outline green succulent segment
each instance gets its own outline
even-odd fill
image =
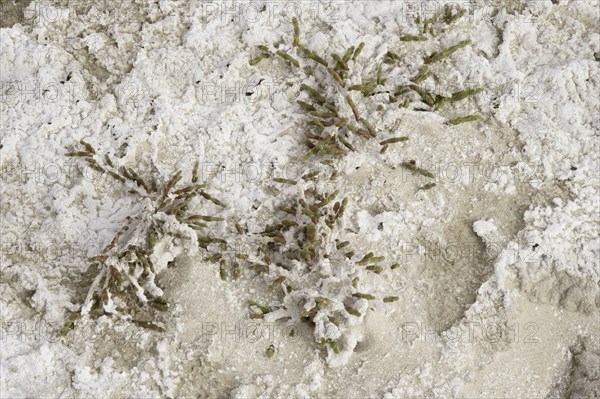
[[[371,266],[367,266],[366,269],[367,270],[371,272],[373,272],[377,274],[381,273],[383,271],[383,267],[378,265],[369,265]]]
[[[281,178],[274,178],[273,180],[278,183],[281,183],[291,185],[296,185],[297,183],[297,181],[289,179]]]
[[[456,125],[460,124],[479,120],[481,117],[478,115],[467,115],[469,116],[460,117],[449,120],[448,123],[452,125]]]
[[[352,295],[358,298],[370,300],[374,300],[376,299],[375,296],[374,296],[370,294],[360,293],[356,293]]]
[[[403,162],[402,161],[401,166],[413,172],[424,176],[430,178],[435,178],[435,175],[427,170],[422,168],[417,167],[415,163],[413,162]]]
[[[458,50],[471,44],[471,40],[464,40],[454,45],[449,47],[441,51],[435,52],[424,58],[425,64],[430,64],[441,60],[447,58]]]
[[[335,341],[330,341],[329,343],[330,347],[334,352],[334,353],[338,354],[340,353],[340,349],[337,342]]]
[[[428,183],[424,185],[418,188],[420,189],[417,190],[422,190],[426,191],[431,189],[435,187],[436,187],[436,183]]]
[[[293,25],[294,35],[292,44],[294,48],[295,47],[298,46],[299,42],[300,33],[300,29],[298,19],[295,17],[293,17],[293,21],[292,19]]]
[[[329,73],[341,87],[345,87],[345,83],[343,79],[335,70],[331,68],[327,68],[327,70]]]
[[[298,61],[295,58],[283,51],[277,51],[276,54],[277,55],[286,61],[290,63],[296,67],[300,67],[300,65]]]
[[[265,352],[265,356],[268,358],[272,358],[275,354],[276,351],[274,345],[271,344],[266,350]]]
[[[405,42],[418,41],[424,41],[428,40],[428,38],[424,36],[409,35],[405,35],[400,37],[400,40]]]
[[[303,46],[299,46],[300,49],[304,56],[322,65],[327,68],[328,64],[324,59],[314,52]]]
[[[268,306],[261,305],[255,301],[249,299],[248,304],[251,308],[256,308],[263,314],[267,314],[271,312],[272,311],[271,308],[267,307]]]
[[[262,61],[262,60],[270,57],[270,54],[266,53],[263,53],[258,56],[249,60],[249,64],[252,66],[256,65]]]
[[[361,317],[361,313],[356,309],[350,306],[346,306],[345,309],[350,315],[357,317]]]
[[[417,85],[419,84],[429,77],[432,74],[427,66],[422,66],[419,70],[418,74],[410,80],[415,84]]]
[[[403,136],[402,137],[398,137],[387,139],[381,142],[380,141],[380,145],[384,145],[397,143],[407,141],[409,137]]]
[[[436,101],[435,110],[441,109],[445,105],[457,102],[478,94],[482,92],[484,88],[477,88],[475,89],[470,89],[459,91],[454,93],[449,97],[444,97],[440,96]]]
[[[453,12],[454,9],[455,8],[448,4],[446,5],[445,5],[443,18],[442,18],[445,23],[449,25],[461,18],[466,12],[467,11],[459,6],[456,7],[456,12]]]
[[[359,56],[363,49],[365,45],[364,41],[363,43],[362,41],[357,47],[352,57],[352,58],[355,62],[356,60]]]
[[[432,107],[435,103],[435,101],[433,98],[432,94],[417,85],[410,85],[409,88],[418,94],[423,102],[428,105]]]

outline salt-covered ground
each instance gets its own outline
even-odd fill
[[[576,398],[600,397],[600,258],[599,219],[600,42],[598,1],[579,0],[454,2],[470,11],[452,29],[424,45],[399,42],[400,34],[413,34],[415,9],[428,12],[443,7],[439,1],[257,1],[253,2],[189,1],[2,1],[0,41],[1,204],[2,254],[0,285],[1,356],[0,397],[96,398],[149,397],[363,397]],[[203,261],[202,254],[181,255],[158,277],[173,310],[160,318],[168,330],[160,334],[111,317],[83,321],[65,339],[56,336],[68,313],[78,310],[94,277],[87,260],[109,242],[126,218],[141,206],[119,186],[65,157],[65,147],[85,138],[100,153],[120,154],[122,164],[156,165],[156,173],[167,177],[180,168],[188,175],[197,159],[204,177],[221,168],[218,178],[209,179],[211,190],[229,206],[218,215],[256,231],[269,222],[277,199],[271,179],[303,155],[297,83],[285,62],[270,60],[249,66],[259,44],[290,41],[292,15],[300,18],[303,42],[319,53],[339,52],[362,41],[366,43],[358,69],[368,71],[389,50],[399,53],[408,66],[427,52],[470,37],[474,44],[445,60],[433,83],[439,93],[483,85],[484,92],[460,105],[461,114],[480,113],[482,120],[450,127],[445,121],[455,115],[391,107],[382,112],[367,108],[378,131],[409,136],[410,140],[380,156],[377,142],[340,160],[336,184],[350,200],[345,236],[359,253],[375,252],[401,263],[399,269],[360,281],[368,289],[401,298],[392,304],[374,303],[363,322],[352,330],[358,344],[345,364],[330,364],[309,330],[299,326],[292,338],[283,324],[250,320],[246,300],[271,297],[271,289],[255,277],[222,282],[217,265]],[[407,158],[422,161],[438,176],[434,190],[416,190],[426,182],[397,166]],[[231,228],[217,224],[215,235],[228,236]],[[271,343],[276,351],[271,359],[264,354]]]

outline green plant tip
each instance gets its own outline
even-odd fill
[[[263,314],[267,314],[271,312],[272,311],[269,307],[258,304],[257,302],[252,300],[248,300],[248,304],[251,308],[253,306],[259,309],[262,313]]]
[[[356,263],[359,265],[363,265],[369,262],[372,257],[373,259],[374,254],[371,252],[370,252],[364,256],[361,260]]]
[[[296,47],[299,43],[300,29],[298,21],[299,20],[295,17],[294,16],[292,20],[294,32],[293,44],[292,42],[293,47]]]
[[[329,298],[321,297],[317,297],[316,296],[315,301],[320,308],[329,307],[331,304],[331,300],[327,299]]]
[[[306,102],[299,100],[297,100],[297,102],[301,107],[307,111],[311,112],[312,111],[316,111],[316,108],[310,104]]]
[[[361,316],[361,313],[356,309],[352,307],[348,306],[346,306],[345,309],[348,313],[354,316],[359,317]]]
[[[357,122],[361,120],[358,110],[354,102],[350,96],[346,94],[345,98],[348,104],[351,108],[353,112],[355,118]]]
[[[187,221],[200,220],[212,222],[217,222],[224,221],[224,219],[220,217],[216,217],[200,215],[194,215],[187,218],[186,219]]]
[[[331,68],[327,68],[327,70],[329,73],[334,79],[341,87],[345,87],[345,83],[341,76],[333,69]]]
[[[424,59],[425,64],[428,64],[439,61],[443,59],[448,57],[458,50],[471,44],[473,42],[468,39],[460,42],[453,46],[451,46],[444,50],[437,52],[433,53],[429,56]]]
[[[200,195],[203,197],[208,200],[212,202],[216,205],[225,208],[226,206],[226,205],[217,199],[213,197],[207,193],[201,190]]]
[[[374,128],[366,119],[362,118],[360,118],[360,122],[366,127],[369,133],[372,137],[376,137],[376,132]]]
[[[457,92],[453,93],[451,97],[451,101],[459,101],[468,97],[471,96],[481,93],[483,90],[482,86],[478,88],[464,90]]]
[[[418,85],[428,77],[429,77],[431,73],[428,67],[426,66],[422,66],[424,67],[421,67],[418,73],[415,77],[411,79],[412,82]]]
[[[428,40],[428,38],[424,36],[409,35],[405,35],[400,37],[400,40],[404,42],[420,41],[424,41]]]
[[[86,151],[92,154],[96,154],[96,152],[91,145],[82,139],[80,140],[80,144],[84,146],[86,149]]]
[[[456,125],[468,122],[476,121],[482,118],[478,115],[467,115],[469,116],[460,117],[449,120],[448,123],[452,125]]]
[[[356,49],[353,54],[352,59],[355,61],[362,51],[365,45],[365,42],[361,42]]]
[[[265,352],[265,356],[268,358],[272,358],[274,355],[276,351],[274,345],[271,344],[267,349]]]
[[[257,64],[261,61],[266,58],[268,58],[271,56],[268,54],[264,53],[254,58],[249,60],[249,65],[253,66]]]
[[[327,68],[328,67],[328,63],[321,57],[314,52],[305,47],[301,45],[299,45],[300,50],[301,50],[305,57],[306,57],[326,67]]]
[[[339,354],[340,352],[339,346],[338,345],[336,341],[331,341],[329,342],[330,348],[335,352],[333,353]]]
[[[300,65],[298,61],[294,58],[285,52],[280,50],[276,52],[277,55],[286,61],[292,64],[297,67],[301,66]]]
[[[317,101],[319,105],[323,105],[326,102],[324,97],[315,89],[305,84],[301,84],[301,85],[300,89],[307,92],[311,98],[312,97],[315,101]]]
[[[401,165],[403,167],[414,172],[430,178],[435,178],[434,174],[424,169],[420,168],[419,168],[412,162],[402,162]]]
[[[351,57],[354,52],[355,49],[354,46],[352,46],[347,49],[342,58],[342,59],[345,63],[349,61]]]
[[[371,265],[366,267],[366,270],[373,272],[377,274],[379,274],[384,269],[380,266],[375,265]]]
[[[349,70],[349,68],[342,58],[337,54],[336,55],[335,53],[331,55],[332,57],[339,67],[345,70]]]
[[[436,187],[436,183],[429,183],[419,187],[420,188],[416,191],[423,190],[429,190],[435,187]]]
[[[390,138],[380,142],[380,145],[384,145],[402,142],[407,141],[409,138],[405,136],[401,136],[401,137]]]
[[[375,85],[368,85],[361,84],[357,85],[354,85],[349,87],[348,90],[351,91],[359,91],[365,94],[367,94],[371,92],[375,89]]]
[[[376,297],[370,294],[362,293],[356,293],[352,295],[353,297],[362,298],[360,299],[375,300],[376,298]]]
[[[291,185],[296,185],[297,183],[297,181],[289,179],[281,178],[274,178],[273,180],[278,183],[281,183]]]

